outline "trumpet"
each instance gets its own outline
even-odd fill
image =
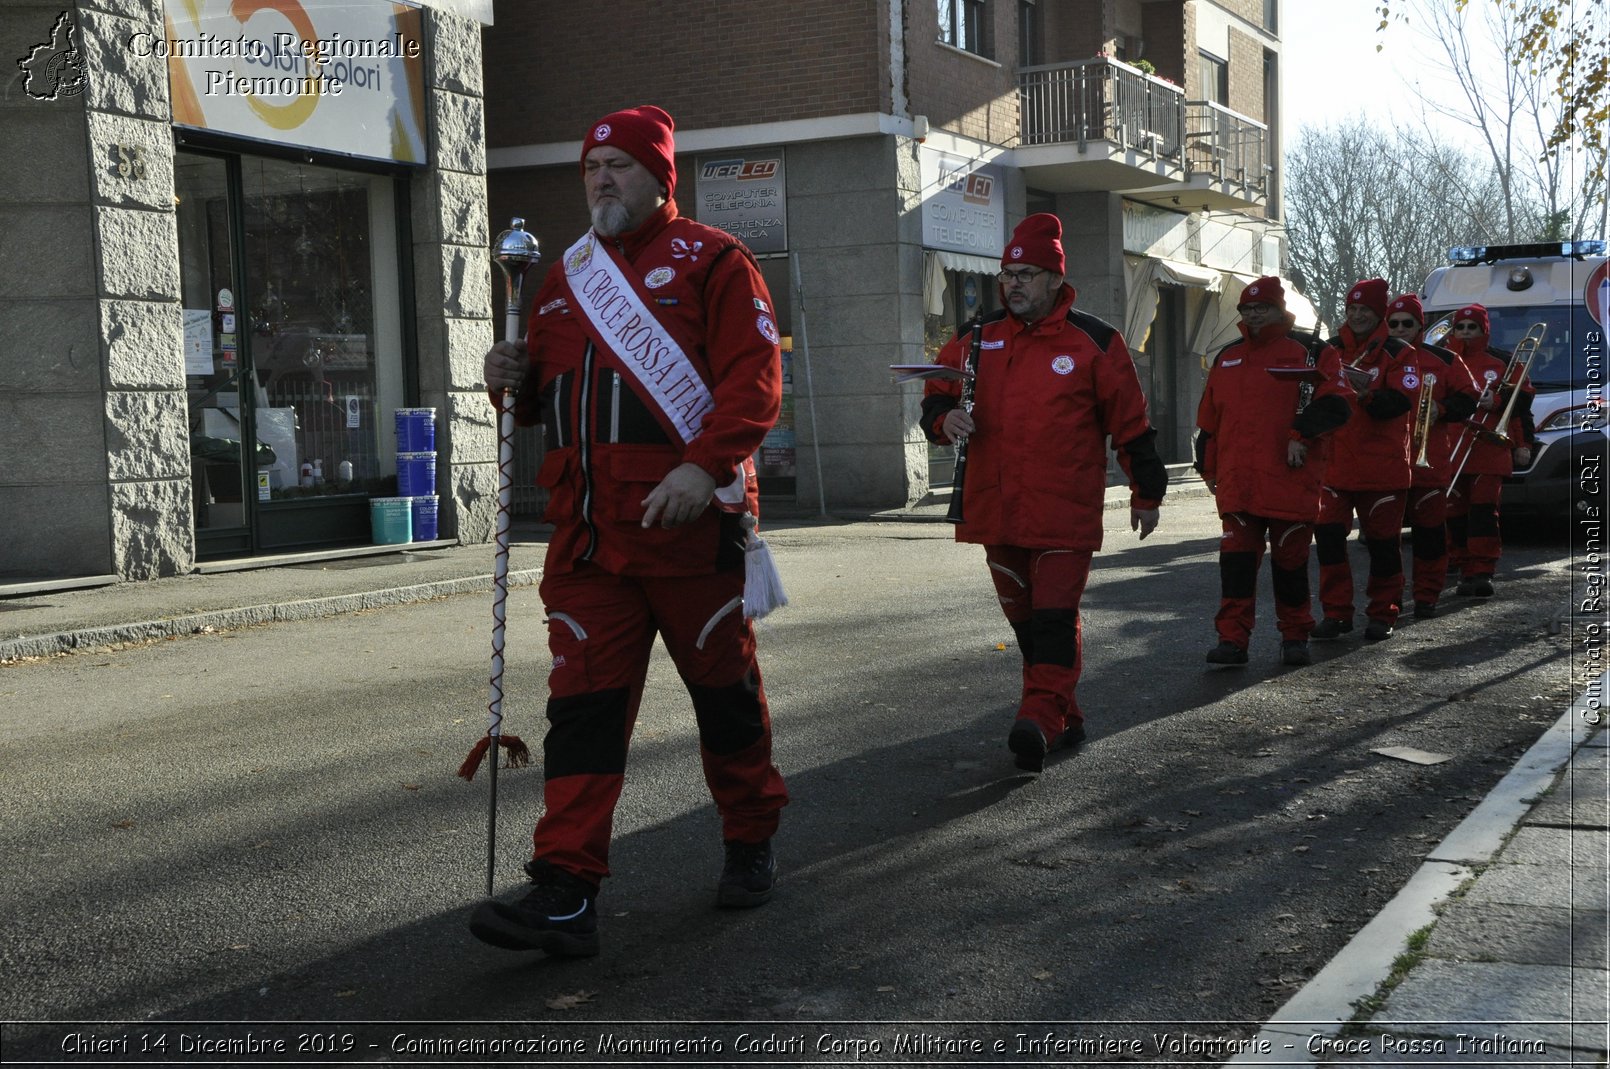
[[[1463,447],[1464,453],[1452,477],[1457,480],[1473,452],[1477,438],[1505,447],[1512,447],[1512,440],[1508,433],[1508,427],[1528,371],[1547,333],[1547,323],[1537,322],[1532,325],[1513,350],[1502,374],[1488,381],[1478,399],[1478,406],[1487,403],[1498,390],[1510,389],[1510,396],[1497,420],[1489,427],[1479,414],[1468,420],[1453,451],[1456,455]]]
[[[1418,396],[1416,413],[1411,433],[1411,447],[1415,453],[1413,466],[1417,468],[1428,468],[1432,466],[1428,454],[1432,428],[1436,414],[1436,404],[1434,396],[1434,389],[1438,380],[1434,374],[1426,373],[1422,378]]]

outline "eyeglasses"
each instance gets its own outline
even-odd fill
[[[1462,321],[1454,324],[1453,330],[1460,330],[1479,331],[1481,328],[1480,324],[1472,321]]]
[[[1005,286],[1010,286],[1016,283],[1028,285],[1047,272],[1039,269],[1031,269],[1027,270],[1017,271],[1002,270],[997,277],[1000,283]]]
[[[1420,325],[1418,321],[1413,319],[1396,319],[1387,321],[1390,328],[1402,329],[1415,328]]]
[[[1274,306],[1266,303],[1256,303],[1252,304],[1246,304],[1238,306],[1238,312],[1243,316],[1258,316],[1268,314],[1274,310]]]

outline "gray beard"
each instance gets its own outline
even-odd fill
[[[626,206],[617,201],[597,205],[590,210],[594,230],[600,235],[606,237],[613,237],[625,230],[629,221],[629,213]]]

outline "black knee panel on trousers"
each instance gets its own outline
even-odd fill
[[[1017,640],[1024,664],[1034,664],[1034,640],[1031,622],[1020,622],[1010,623]]]
[[[549,699],[546,714],[551,726],[544,741],[544,779],[554,779],[571,775],[624,773],[626,762],[626,724],[629,696],[628,688],[616,688],[597,692]]]
[[[1294,569],[1286,569],[1271,565],[1272,584],[1275,601],[1283,605],[1305,605],[1310,599],[1308,568]]]
[[[1412,556],[1424,560],[1434,560],[1445,555],[1447,547],[1446,529],[1444,525],[1435,526],[1416,526],[1411,529]]]
[[[1462,548],[1467,544],[1469,527],[1467,515],[1447,517],[1446,525],[1450,541],[1453,546]]]
[[[1252,551],[1220,552],[1219,563],[1222,596],[1226,598],[1250,598],[1255,596],[1258,562],[1257,557]]]
[[[1069,609],[1034,610],[1030,621],[1034,659],[1031,663],[1072,667],[1077,659],[1078,611]]]
[[[1400,539],[1391,539],[1364,539],[1370,562],[1370,575],[1380,577],[1403,574]]]
[[[1468,517],[1468,533],[1470,537],[1496,537],[1499,531],[1497,508],[1494,504],[1472,503]]]
[[[1320,566],[1344,563],[1346,559],[1346,545],[1347,531],[1343,524],[1319,524],[1314,527],[1315,556]]]
[[[709,754],[724,755],[739,752],[760,739],[764,731],[758,687],[752,673],[746,673],[744,678],[735,683],[720,687],[687,684],[694,708],[701,745]]]

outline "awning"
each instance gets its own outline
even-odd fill
[[[986,257],[944,250],[925,250],[935,256],[943,267],[948,270],[994,275],[999,273],[1001,266],[998,258],[994,259]]]
[[[1222,285],[1222,275],[1219,271],[1202,266],[1164,259],[1153,259],[1154,280],[1158,282],[1203,287],[1211,293],[1219,292]]]

